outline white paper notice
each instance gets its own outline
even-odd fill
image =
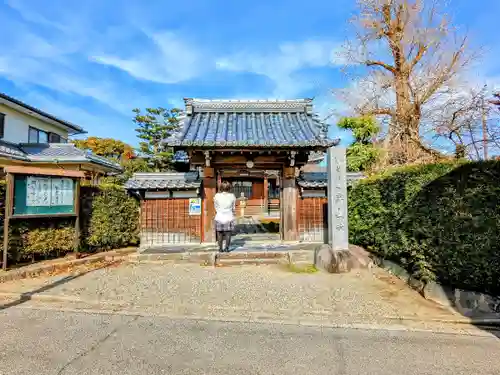
[[[54,179],[52,180],[51,199],[51,204],[52,206],[56,206],[63,205],[63,183],[61,179]]]
[[[27,177],[26,190],[26,204],[28,207],[53,206],[72,206],[74,202],[74,196],[73,183],[72,179],[65,178]]]
[[[51,204],[50,190],[51,186],[51,182],[49,178],[33,177],[27,177],[27,195],[26,206],[50,206]]]
[[[60,179],[62,186],[62,197],[60,205],[66,206],[70,206],[74,204],[74,197],[73,180],[68,178],[63,178],[61,179]]]

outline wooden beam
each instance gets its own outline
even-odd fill
[[[80,239],[80,180],[76,180],[75,183],[75,187],[74,200],[75,198],[74,207],[74,211],[76,215],[75,224],[75,235],[74,244],[75,254],[77,258],[79,257]]]
[[[264,185],[263,200],[264,210],[267,214],[269,208],[268,205],[268,198],[269,194],[268,185],[268,178],[267,174],[264,174]]]
[[[84,178],[85,175],[83,171],[79,171],[62,169],[48,168],[29,167],[21,166],[8,166],[4,168],[6,173],[15,174],[39,175],[50,176],[58,176],[78,178]]]
[[[10,218],[12,214],[13,207],[14,189],[14,178],[11,173],[7,173],[6,180],[6,192],[5,201],[4,224],[4,239],[3,246],[2,269],[5,271],[7,268],[7,258],[9,247],[9,234]]]
[[[283,240],[288,241],[294,241],[298,240],[297,215],[297,206],[298,190],[295,177],[295,168],[284,168],[283,179],[283,188],[281,205],[282,209],[282,219],[281,219],[283,230]]]
[[[214,168],[208,168],[204,168],[203,187],[203,215],[202,219],[203,225],[202,241],[212,243],[210,242],[215,242],[215,235],[214,220],[215,216],[214,197],[216,193],[216,179],[214,174]]]

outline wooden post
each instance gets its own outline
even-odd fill
[[[203,214],[203,242],[207,242],[211,243],[216,241],[214,224],[215,210],[213,201],[216,193],[216,181],[214,168],[206,167],[205,166],[203,176],[203,197],[204,205]]]
[[[269,194],[268,189],[268,178],[267,174],[264,174],[264,185],[263,200],[264,212],[267,213],[269,212],[269,206],[268,202],[269,202],[268,198]]]
[[[222,182],[222,176],[220,172],[218,173],[217,174],[217,190],[219,190]]]
[[[76,216],[75,221],[75,241],[74,243],[75,255],[77,259],[79,257],[80,237],[80,179],[76,179],[75,181],[74,194],[74,208]]]
[[[281,206],[282,208],[282,216],[281,220],[283,228],[283,241],[295,241],[298,239],[297,226],[297,186],[295,176],[295,167],[285,167],[283,175],[283,190]]]
[[[4,241],[3,246],[2,269],[5,271],[7,268],[7,257],[9,246],[9,230],[10,218],[12,214],[13,209],[14,187],[14,177],[11,173],[7,173],[6,178],[6,192],[5,201],[4,224]]]

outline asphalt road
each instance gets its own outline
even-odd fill
[[[299,326],[178,320],[156,317],[137,317],[10,308],[0,311],[0,374],[120,374],[229,374],[233,375],[256,374],[368,374],[372,375],[477,374],[500,374],[500,339],[492,337],[459,336],[427,333],[303,327]]]

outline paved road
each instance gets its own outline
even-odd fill
[[[117,374],[121,375],[136,374],[274,374],[368,374],[372,375],[431,374],[443,375],[450,374],[500,374],[500,339],[492,337],[457,336],[427,333],[315,328],[295,326],[193,321],[159,318],[77,313],[10,308],[0,312],[0,374]]]

